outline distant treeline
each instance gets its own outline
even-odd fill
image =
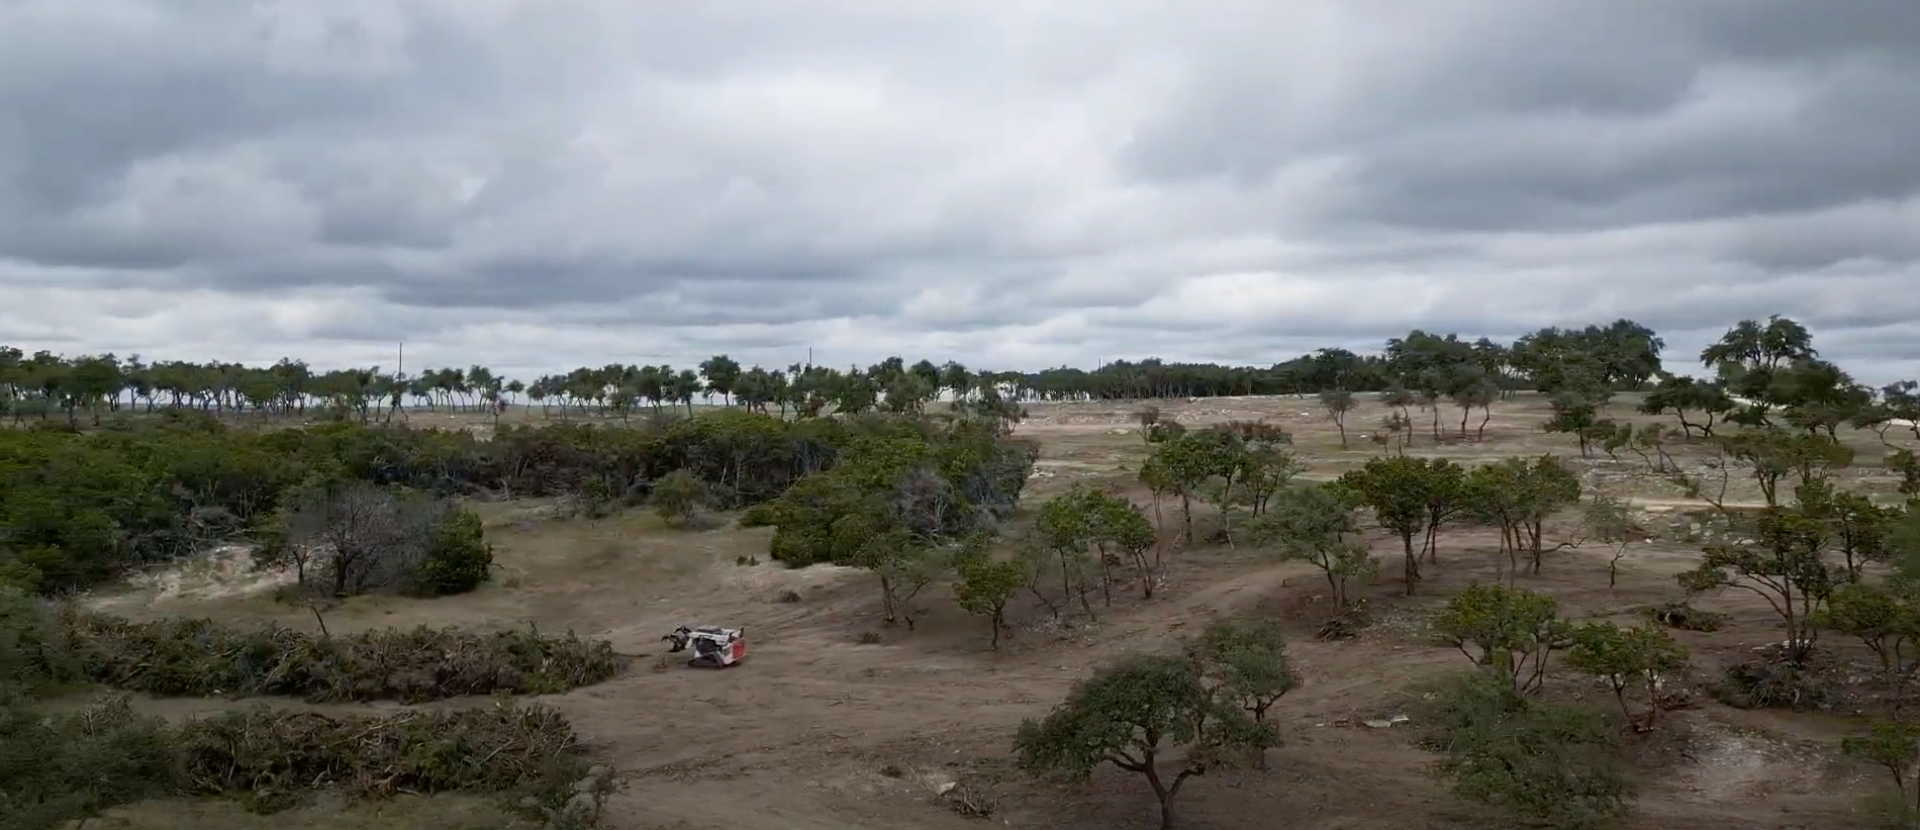
[[[637,503],[669,472],[688,469],[706,483],[717,507],[751,506],[781,494],[801,477],[832,467],[841,448],[858,438],[911,438],[933,444],[1003,444],[1005,431],[992,419],[884,415],[788,420],[735,409],[692,419],[664,417],[627,427],[562,424],[501,427],[490,441],[464,431],[337,423],[279,431],[230,427],[199,413],[173,410],[154,420],[114,421],[109,428],[81,432],[56,421],[29,429],[0,429],[0,581],[46,592],[85,588],[141,564],[162,561],[269,527],[297,488],[317,482],[355,481],[445,495],[489,494],[504,497],[577,496],[615,503]]]
[[[1331,347],[1263,367],[1169,362],[1155,359],[1117,361],[1092,370],[1063,367],[1030,372],[975,370],[958,363],[893,357],[864,369],[795,364],[782,368],[746,367],[722,354],[690,367],[610,364],[530,379],[510,379],[484,366],[438,368],[406,376],[374,367],[319,372],[291,357],[266,368],[229,363],[151,362],[113,355],[64,356],[0,346],[0,411],[16,418],[98,417],[102,410],[184,407],[217,412],[307,412],[316,406],[357,420],[390,419],[398,409],[496,412],[519,401],[557,417],[592,411],[633,415],[707,401],[784,414],[856,413],[878,409],[912,411],[943,397],[965,403],[1169,398],[1318,393],[1325,390],[1380,391],[1396,384],[1412,389],[1454,383],[1456,375],[1472,372],[1510,389],[1552,386],[1571,363],[1619,388],[1640,388],[1659,376],[1664,343],[1653,331],[1630,320],[1579,329],[1545,328],[1507,344],[1418,331],[1388,341],[1379,355],[1364,355]]]

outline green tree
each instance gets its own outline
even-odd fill
[[[1572,392],[1564,392],[1554,395],[1550,401],[1552,415],[1542,427],[1546,432],[1568,434],[1576,437],[1582,458],[1591,458],[1592,446],[1615,432],[1616,425],[1613,421],[1601,417],[1599,413],[1603,402],[1594,396]]]
[[[1349,448],[1348,439],[1344,424],[1346,417],[1356,406],[1356,401],[1352,392],[1342,389],[1333,389],[1322,392],[1319,396],[1319,402],[1322,408],[1326,410],[1339,431],[1342,450]]]
[[[1141,655],[1129,658],[1076,683],[1063,701],[1043,719],[1023,721],[1014,740],[1021,767],[1032,773],[1058,773],[1084,781],[1096,767],[1107,763],[1144,777],[1159,803],[1162,830],[1175,827],[1174,802],[1185,782],[1275,742],[1275,731],[1257,723],[1243,710],[1220,700],[1209,688],[1199,665],[1186,657]]]
[[[710,487],[689,470],[682,468],[671,472],[654,482],[651,498],[656,512],[663,520],[690,528],[698,511],[712,502]]]
[[[1057,557],[1064,592],[1068,595],[1079,594],[1085,613],[1093,614],[1085,596],[1096,569],[1107,605],[1111,605],[1111,586],[1114,581],[1111,564],[1124,553],[1135,567],[1142,584],[1144,598],[1151,598],[1159,566],[1157,555],[1149,559],[1148,552],[1158,550],[1157,533],[1138,507],[1123,497],[1084,485],[1077,485],[1069,491],[1042,504],[1035,527],[1040,542]]]
[[[1502,532],[1502,545],[1516,565],[1518,552],[1526,552],[1532,574],[1539,575],[1546,553],[1580,544],[1578,539],[1565,540],[1550,548],[1546,546],[1545,524],[1550,517],[1579,502],[1581,487],[1580,480],[1551,454],[1531,460],[1513,459],[1478,467],[1468,474],[1464,485],[1468,510],[1484,521],[1500,525]]]
[[[1378,574],[1378,565],[1365,545],[1357,539],[1359,528],[1353,517],[1353,506],[1344,501],[1338,489],[1322,485],[1291,486],[1277,493],[1268,511],[1255,518],[1248,526],[1249,539],[1256,545],[1278,547],[1284,558],[1309,562],[1322,571],[1328,583],[1333,601],[1341,608],[1351,607],[1354,601],[1353,590]]]
[[[1515,690],[1525,694],[1540,690],[1546,678],[1551,654],[1569,645],[1569,624],[1558,616],[1556,602],[1552,597],[1494,584],[1475,584],[1469,586],[1447,604],[1432,623],[1437,633],[1480,666],[1506,679]]]
[[[1239,485],[1242,490],[1242,498],[1234,501],[1248,505],[1255,516],[1263,514],[1275,492],[1288,485],[1305,467],[1287,447],[1291,442],[1291,436],[1275,428],[1258,429],[1266,424],[1250,425],[1241,436],[1245,450],[1241,457],[1241,468],[1238,474]]]
[[[1909,804],[1908,798],[1917,799],[1910,806],[1909,818],[1920,814],[1920,786],[1914,787],[1910,793],[1908,784],[1914,780],[1916,767],[1920,765],[1920,724],[1894,721],[1874,721],[1866,735],[1845,737],[1841,743],[1842,753],[1848,757],[1880,766],[1888,771],[1896,784],[1903,805]]]
[[[1877,656],[1885,680],[1897,690],[1907,673],[1906,647],[1920,637],[1920,608],[1916,608],[1907,585],[1893,587],[1864,583],[1836,585],[1813,625],[1858,638]]]
[[[1666,374],[1661,377],[1657,386],[1646,394],[1637,408],[1639,412],[1649,415],[1672,413],[1677,419],[1685,435],[1711,438],[1716,419],[1737,407],[1717,383],[1688,376]],[[1705,416],[1701,424],[1689,421],[1688,412],[1698,412]]]
[[[725,355],[715,355],[699,365],[700,377],[704,379],[706,393],[722,395],[724,401],[731,404],[734,391],[742,376],[742,367],[738,362]]]
[[[1572,629],[1566,659],[1571,668],[1606,680],[1613,691],[1627,721],[1650,730],[1655,724],[1659,711],[1659,692],[1665,677],[1683,669],[1687,663],[1688,653],[1665,629],[1650,623],[1631,628],[1622,628],[1610,622],[1580,624]],[[1643,717],[1635,712],[1628,699],[1629,689],[1644,693],[1646,709]]]
[[[461,506],[445,512],[430,528],[425,553],[408,574],[406,591],[413,596],[443,596],[463,593],[474,590],[490,578],[494,556],[492,546],[485,541],[483,523],[477,514]]]
[[[1012,597],[1030,582],[1027,563],[1016,560],[996,560],[984,550],[960,557],[955,565],[959,579],[953,587],[958,604],[970,614],[986,617],[992,629],[991,648],[997,650],[1005,627],[1005,610]]]
[[[1220,494],[1231,493],[1234,478],[1240,470],[1245,447],[1238,437],[1227,431],[1210,429],[1183,433],[1157,444],[1149,460],[1169,490],[1180,497],[1184,534],[1188,543],[1193,543],[1192,500],[1197,497],[1205,498],[1210,491]],[[1209,487],[1217,478],[1225,481],[1217,487]]]
[[[1359,503],[1373,509],[1377,524],[1402,538],[1406,592],[1410,596],[1415,593],[1420,579],[1419,558],[1413,543],[1416,536],[1424,540],[1421,550],[1430,552],[1435,545],[1439,525],[1467,506],[1464,471],[1448,460],[1398,456],[1369,459],[1362,469],[1348,471],[1339,480],[1339,485]]]
[[[1301,680],[1287,659],[1283,630],[1276,621],[1265,618],[1230,617],[1214,619],[1200,635],[1186,644],[1187,654],[1197,662],[1216,699],[1238,706],[1263,730],[1272,730],[1268,717],[1269,710],[1288,693],[1300,686]],[[1269,742],[1263,742],[1257,748],[1256,767],[1267,769],[1266,751]],[[1272,742],[1277,745],[1277,731]]]
[[[1785,623],[1789,660],[1798,666],[1811,650],[1818,633],[1816,610],[1825,602],[1834,585],[1834,576],[1824,561],[1826,530],[1819,521],[1789,509],[1771,508],[1757,520],[1755,544],[1721,543],[1706,546],[1701,566],[1676,577],[1691,593],[1719,588],[1741,588],[1764,598]]]

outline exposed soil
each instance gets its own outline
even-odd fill
[[[883,629],[870,576],[828,567],[791,571],[766,562],[767,530],[674,531],[641,513],[591,523],[550,517],[544,504],[491,504],[484,507],[504,571],[473,596],[421,601],[357,599],[327,613],[334,632],[377,625],[539,625],[611,638],[636,669],[616,681],[550,698],[627,778],[607,826],[632,830],[937,830],[985,825],[952,811],[938,793],[955,780],[998,796],[991,823],[1012,828],[1149,828],[1157,825],[1153,797],[1136,778],[1106,769],[1085,787],[1024,780],[1009,769],[1009,742],[1020,719],[1041,715],[1092,667],[1125,651],[1156,648],[1218,613],[1277,612],[1297,629],[1290,645],[1306,684],[1277,707],[1290,744],[1271,753],[1271,771],[1217,774],[1193,781],[1179,799],[1184,828],[1338,830],[1501,827],[1426,772],[1433,757],[1411,745],[1405,726],[1367,727],[1361,721],[1391,718],[1416,696],[1421,680],[1468,665],[1459,653],[1422,636],[1424,616],[1469,581],[1505,578],[1558,597],[1564,614],[1626,617],[1638,608],[1679,598],[1672,575],[1692,565],[1695,550],[1671,540],[1686,510],[1701,506],[1648,473],[1638,457],[1585,461],[1589,482],[1614,494],[1634,496],[1656,541],[1630,546],[1609,589],[1602,545],[1555,553],[1540,576],[1511,574],[1495,533],[1453,531],[1410,599],[1390,574],[1367,592],[1380,622],[1353,640],[1321,641],[1312,637],[1323,581],[1310,569],[1256,549],[1197,548],[1173,554],[1166,586],[1150,602],[1118,593],[1097,624],[1063,629],[1023,601],[1015,621],[1020,630],[999,654],[986,649],[986,624],[961,612],[941,588],[923,593],[917,630]],[[1638,739],[1645,785],[1628,828],[1662,830],[1705,823],[1716,828],[1825,829],[1865,826],[1855,812],[1880,777],[1835,759],[1836,738],[1852,727],[1835,715],[1741,712],[1716,705],[1702,693],[1654,736]],[[1020,432],[1044,446],[1031,491],[1036,498],[1085,480],[1131,487],[1144,448],[1132,416],[1138,405],[1036,405]],[[1385,413],[1371,402],[1348,417],[1349,448],[1312,399],[1251,398],[1162,405],[1162,411],[1190,424],[1262,418],[1287,426],[1313,478],[1333,477],[1383,450],[1365,436]],[[143,805],[123,813],[133,827],[501,827],[467,799],[433,799],[446,810],[421,808],[417,800],[257,819],[225,806]],[[98,600],[120,614],[210,614],[235,619],[315,624],[306,610],[277,604],[256,576],[159,580]],[[1458,410],[1443,410],[1437,448],[1419,411],[1421,430],[1411,453],[1440,454],[1468,463],[1547,451],[1578,458],[1570,438],[1542,433],[1544,405],[1527,399],[1496,406],[1484,440],[1460,440]],[[1780,636],[1776,621],[1759,598],[1731,594],[1698,603],[1728,614],[1728,626],[1716,634],[1680,632],[1703,676]],[[723,672],[659,663],[660,636],[682,622],[744,626],[752,647],[744,665]],[[1871,434],[1850,437],[1862,451],[1846,486],[1884,490]],[[232,704],[217,701],[155,701],[144,704],[177,717]],[[253,590],[214,590],[221,579],[255,580]],[[1604,706],[1612,695],[1597,686],[1579,690]],[[1390,539],[1374,539],[1382,555],[1396,555]],[[878,644],[861,644],[861,634],[878,634]]]

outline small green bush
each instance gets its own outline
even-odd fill
[[[1456,795],[1502,809],[1520,818],[1567,830],[1587,830],[1608,825],[1626,813],[1633,786],[1616,725],[1606,712],[1523,695],[1506,678],[1478,669],[1438,686],[1418,720],[1428,726],[1423,746],[1442,755],[1435,771],[1451,779]]]
[[[697,512],[712,502],[712,494],[708,485],[688,470],[682,469],[673,471],[655,482],[652,493],[652,501],[658,515],[665,521],[677,523],[685,527],[689,526]]]
[[[484,541],[484,532],[480,518],[470,510],[462,508],[453,511],[433,528],[428,549],[420,560],[414,564],[408,579],[408,594],[425,597],[451,595],[471,591],[489,579],[493,560],[492,546]]]

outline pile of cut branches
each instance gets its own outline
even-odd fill
[[[318,703],[388,699],[411,703],[493,693],[550,694],[609,680],[625,666],[608,641],[582,638],[570,632],[553,637],[533,629],[480,633],[448,628],[385,629],[344,636],[316,635],[272,624],[252,629],[223,626],[209,619],[175,619],[140,623],[68,609],[61,614],[67,641],[89,677],[104,686],[165,696],[292,696]]]
[[[262,812],[285,808],[314,790],[333,789],[366,798],[382,798],[398,793],[427,794],[452,791],[500,794],[511,804],[559,807],[569,799],[576,784],[592,770],[584,746],[564,717],[550,708],[502,701],[492,707],[339,718],[260,707],[187,722],[176,728],[181,788],[186,794],[234,797]]]

